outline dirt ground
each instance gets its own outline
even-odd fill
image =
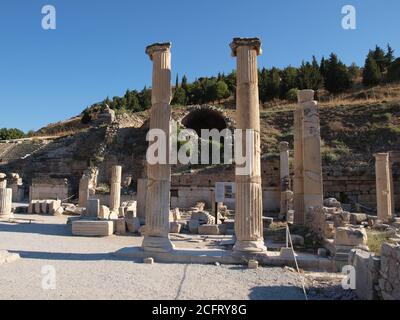
[[[16,262],[0,265],[0,299],[162,299],[173,300],[204,299],[275,300],[282,299],[301,300],[305,299],[301,284],[303,277],[309,299],[354,299],[354,295],[350,292],[342,290],[341,285],[342,275],[336,274],[307,272],[301,275],[288,268],[276,268],[262,267],[256,270],[250,270],[243,266],[225,265],[161,264],[147,265],[139,261],[126,260],[115,257],[112,253],[124,247],[140,246],[142,238],[133,236],[114,236],[106,238],[84,238],[71,236],[70,227],[66,225],[66,217],[32,216],[36,221],[31,224],[24,223],[14,224],[0,222],[0,249],[19,254],[22,258]]]

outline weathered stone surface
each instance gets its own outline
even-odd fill
[[[119,235],[123,235],[126,234],[126,223],[125,218],[119,218],[121,219],[114,220],[115,228],[115,233]]]
[[[195,212],[192,212],[191,217],[192,220],[196,220],[200,223],[198,224],[215,224],[215,217],[214,217],[207,212],[205,211],[199,211]]]
[[[59,210],[61,207],[61,200],[53,200],[48,203],[48,213],[51,215],[57,215],[55,214],[61,210]]]
[[[376,166],[376,184],[377,200],[377,204],[378,218],[383,221],[386,222],[391,219],[393,213],[392,210],[392,200],[391,179],[390,174],[391,172],[389,158],[389,153],[379,153],[374,155],[376,159],[375,168]]]
[[[89,199],[87,202],[85,216],[90,217],[96,218],[99,216],[100,210],[100,200],[96,199]]]
[[[378,293],[376,289],[375,289],[378,284],[379,276],[379,259],[377,260],[371,253],[361,250],[357,249],[353,249],[349,254],[349,265],[351,265],[355,268],[356,274],[356,293],[359,298],[365,300],[374,300],[378,299]]]
[[[98,219],[99,217],[99,219],[108,220],[110,215],[110,209],[106,206],[102,205],[100,208]]]
[[[76,236],[111,236],[114,231],[114,223],[111,221],[104,221],[96,220],[98,221],[84,220],[78,220],[72,222],[72,234]]]
[[[13,216],[12,209],[12,189],[8,188],[0,188],[0,218],[6,218],[11,217]]]
[[[199,225],[198,229],[198,233],[201,235],[218,235],[220,234],[220,230],[218,226],[219,225],[211,225],[205,224],[203,225]]]
[[[355,246],[353,247],[362,246],[366,246],[367,244],[367,234],[364,228],[362,228],[340,227],[336,229],[335,236],[335,245],[344,246]]]
[[[368,219],[366,214],[360,213],[351,213],[350,216],[350,223],[355,225],[360,224]]]
[[[329,198],[324,200],[324,205],[325,207],[334,208],[341,208],[341,204],[337,199],[333,198]]]
[[[248,268],[251,269],[258,269],[259,264],[257,260],[249,260],[248,264]]]
[[[143,259],[144,264],[154,264],[154,259],[152,258],[147,258]]]
[[[296,246],[304,246],[304,237],[301,237],[303,236],[292,234],[294,235],[291,235],[293,245]]]
[[[180,233],[181,229],[181,224],[177,222],[170,222],[170,233],[174,233],[176,234]]]
[[[133,217],[129,218],[125,217],[125,219],[128,231],[131,233],[138,233],[141,227],[139,218],[137,217]]]

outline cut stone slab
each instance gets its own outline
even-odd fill
[[[143,259],[144,264],[154,264],[154,259],[152,258],[147,258]]]
[[[351,213],[350,216],[350,223],[354,225],[357,225],[368,220],[368,218],[366,214],[358,213]]]
[[[116,234],[122,235],[126,234],[126,223],[124,218],[119,218],[121,219],[114,220],[115,226],[115,230]]]
[[[99,215],[99,219],[101,219],[108,220],[110,215],[110,209],[106,206],[102,205],[100,208]]]
[[[138,233],[141,227],[140,221],[138,217],[127,218],[126,216],[125,220],[127,225],[128,232],[133,233]]]
[[[76,236],[91,236],[95,237],[96,236],[103,237],[112,235],[114,230],[114,223],[111,221],[98,221],[82,220],[77,221],[72,221],[72,234]]]
[[[218,235],[220,234],[220,230],[218,225],[215,225],[206,224],[198,226],[198,233],[201,235]]]
[[[97,218],[99,216],[100,210],[100,200],[98,199],[89,199],[87,202],[87,206],[85,216]]]
[[[367,235],[365,229],[361,227],[359,228],[344,227],[340,227],[336,229],[335,236],[335,240],[334,244],[340,246],[354,246],[354,247],[362,245],[362,246],[366,246],[367,244]]]
[[[257,260],[249,260],[248,264],[248,268],[251,269],[258,269],[259,264]]]

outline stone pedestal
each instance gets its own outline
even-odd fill
[[[0,218],[8,218],[13,216],[12,209],[12,189],[8,188],[0,188]]]
[[[294,224],[303,226],[306,222],[306,215],[310,207],[314,207],[323,206],[323,189],[321,152],[320,123],[317,103],[314,99],[314,90],[302,90],[298,92],[298,105],[294,115],[294,127],[295,157],[294,161],[295,165],[294,190]]]
[[[83,175],[83,176],[80,181],[79,188],[79,201],[78,206],[82,208],[86,208],[88,199],[89,199],[89,187],[90,179],[87,175]]]
[[[303,168],[304,190],[304,211],[306,215],[310,207],[314,207],[323,206],[323,192],[322,169],[321,148],[320,125],[320,121],[318,107],[317,103],[314,99],[314,90],[303,90],[298,92],[298,99],[303,111]]]
[[[121,187],[122,167],[120,166],[114,166],[113,168],[112,166],[111,180],[111,184],[110,201],[109,206],[111,211],[117,214],[120,206],[121,192]]]
[[[285,217],[287,214],[288,208],[286,192],[290,189],[290,183],[289,160],[289,146],[288,142],[282,142],[279,144],[280,156],[280,171],[281,193],[280,217]]]
[[[243,170],[244,166],[236,165],[236,189],[235,222],[235,231],[237,240],[234,249],[235,251],[254,252],[261,252],[266,250],[263,238],[263,226],[262,221],[263,209],[262,202],[261,169],[260,126],[257,57],[261,53],[261,43],[259,39],[255,38],[235,38],[231,44],[232,56],[237,57],[237,129],[242,131],[242,155],[246,154],[246,167],[249,169]]]
[[[146,231],[142,246],[145,251],[166,252],[173,250],[173,245],[169,238],[169,214],[170,198],[171,170],[169,164],[149,164],[148,162],[147,167],[148,186],[146,200]],[[162,44],[155,44],[147,47],[146,51],[153,63],[152,92],[152,105],[150,121],[150,130],[155,129],[159,129],[163,131],[167,139],[169,139],[170,133],[170,120],[171,110],[170,106],[171,96],[171,62],[170,43],[164,43]],[[169,155],[169,143],[167,143],[166,150],[166,155]]]
[[[392,194],[390,178],[389,158],[389,154],[385,153],[379,153],[374,155],[376,160],[376,183],[377,199],[377,203],[378,219],[382,221],[388,221],[392,216],[392,199],[391,192]]]

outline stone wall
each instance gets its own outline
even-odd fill
[[[356,287],[355,292],[360,299],[367,300],[375,300],[379,299],[388,300],[400,300],[400,244],[392,244],[386,243],[383,244],[380,257],[376,257],[371,253],[356,249],[349,255],[349,264],[355,267],[356,275]]]
[[[67,179],[51,179],[33,179],[32,184],[29,191],[29,200],[50,200],[54,199],[64,200],[69,197],[69,185]]]

